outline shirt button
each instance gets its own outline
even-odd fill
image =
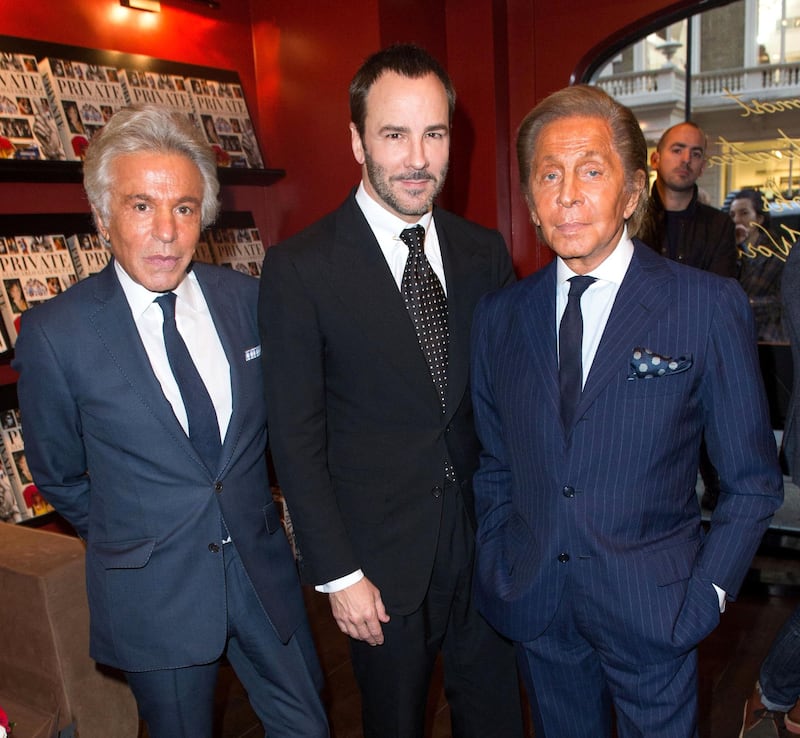
[[[438,499],[441,497],[442,493],[442,489],[440,486],[436,486],[432,488],[431,493],[434,498]]]
[[[562,563],[564,563],[568,562],[570,558],[569,554],[565,553],[561,553],[558,557],[558,561]]]
[[[217,481],[214,486],[214,491],[218,493],[221,493],[223,489],[223,484],[221,481]]]
[[[565,486],[562,490],[562,493],[564,497],[571,498],[575,496],[575,491],[573,487],[569,486]]]
[[[212,542],[208,544],[208,550],[212,553],[218,553],[220,550],[220,546],[217,544]]]

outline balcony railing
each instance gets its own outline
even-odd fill
[[[730,95],[740,96],[749,103],[752,98],[764,101],[772,101],[780,99],[797,99],[800,106],[800,62],[782,64],[760,65],[755,67],[696,73],[691,76],[692,105],[697,108],[711,108],[730,104]],[[685,97],[685,73],[683,69],[668,66],[660,69],[616,74],[598,78],[595,83],[621,102],[630,106],[677,103]]]

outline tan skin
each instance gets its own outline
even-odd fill
[[[201,230],[201,207],[203,192],[203,180],[200,171],[190,159],[178,154],[136,153],[119,156],[111,163],[112,184],[108,223],[95,210],[95,218],[102,236],[109,242],[112,253],[126,273],[136,282],[153,292],[166,292],[174,289],[183,279],[194,254]]]
[[[386,209],[409,223],[415,223],[422,214],[429,211],[445,177],[449,158],[449,114],[446,92],[440,80],[433,74],[417,79],[410,79],[387,71],[374,83],[367,97],[367,110],[363,141],[354,124],[350,125],[353,156],[362,167],[362,176],[367,192]],[[329,595],[333,615],[341,631],[353,638],[375,646],[385,642],[381,624],[390,620],[378,588],[365,576],[357,583]]]
[[[541,131],[534,153],[528,187],[528,197],[533,223],[540,227],[545,240],[553,251],[578,275],[587,274],[605,260],[613,251],[621,238],[625,222],[635,209],[646,180],[645,171],[639,170],[633,173],[631,190],[626,185],[623,163],[613,146],[611,130],[606,122],[599,118],[573,116],[549,123]]]

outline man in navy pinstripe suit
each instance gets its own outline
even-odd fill
[[[634,238],[646,203],[646,143],[634,115],[597,88],[578,86],[559,91],[540,103],[523,121],[517,143],[521,181],[536,229],[558,258],[533,276],[484,298],[476,312],[473,333],[472,387],[477,426],[484,449],[475,481],[478,530],[477,597],[479,608],[495,628],[515,641],[533,709],[537,738],[597,738],[610,735],[614,714],[619,737],[687,738],[697,735],[696,645],[717,626],[725,601],[734,599],[772,514],[782,501],[782,481],[759,372],[753,323],[745,295],[734,281],[667,261]],[[580,274],[594,278],[579,300],[584,326],[577,345],[576,404],[571,420],[562,421],[559,375],[559,326],[568,301],[569,279]],[[705,534],[695,490],[702,435],[721,478],[721,499]]]

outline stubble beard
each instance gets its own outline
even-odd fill
[[[375,191],[383,202],[393,211],[401,215],[414,217],[421,216],[430,211],[434,201],[442,189],[447,175],[448,163],[444,166],[438,178],[433,175],[427,170],[417,170],[401,175],[387,176],[385,169],[374,161],[368,153],[364,151],[365,164],[369,181]],[[434,187],[430,195],[426,200],[409,204],[405,204],[399,200],[392,189],[392,182],[399,179],[408,180],[418,180],[422,182],[433,181]]]

